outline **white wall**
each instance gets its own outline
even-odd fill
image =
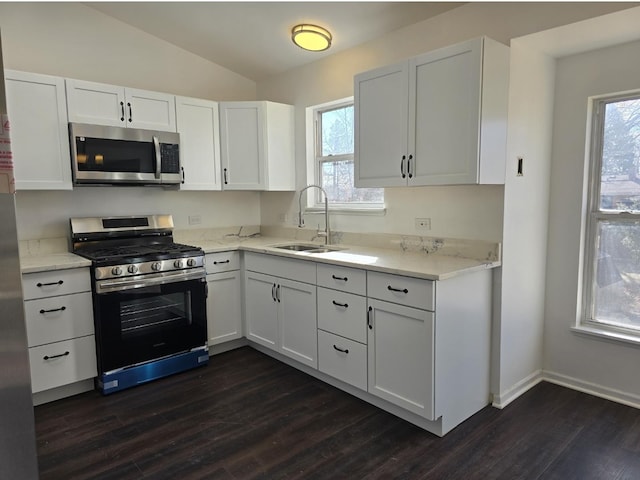
[[[492,367],[494,406],[504,406],[541,379],[543,340],[545,280],[547,245],[547,228],[549,204],[549,172],[550,168],[555,62],[553,58],[528,48],[516,39],[511,42],[511,59],[509,105],[509,126],[507,148],[508,160],[504,194],[503,263],[499,298],[496,302]],[[517,176],[518,157],[523,159],[523,176]]]
[[[598,95],[640,88],[640,41],[563,58],[557,61],[556,94],[550,199],[553,207],[550,211],[545,322],[545,375],[555,381],[626,401],[640,406],[640,377],[637,372],[640,359],[640,348],[629,345],[583,336],[569,330],[580,316],[580,283],[585,211],[585,151],[588,96]]]
[[[256,87],[255,82],[109,17],[81,3],[51,3],[0,3],[0,18],[5,68],[87,80],[216,100],[255,100]],[[254,192],[179,192],[150,187],[113,188],[99,187],[82,187],[70,192],[19,192],[17,196],[18,232],[21,240],[68,236],[68,218],[77,216],[112,215],[134,213],[171,213],[178,228],[218,227],[260,224],[260,196]],[[201,214],[202,224],[189,227],[187,219],[190,214]]]
[[[306,107],[353,95],[353,76],[357,73],[404,59],[437,48],[482,35],[487,35],[506,44],[515,37],[627,7],[628,5],[612,3],[563,4],[545,3],[481,3],[470,3],[429,20],[415,24],[361,45],[258,83],[258,97],[294,104],[296,108],[296,130],[297,184],[300,189],[307,183],[306,179],[304,119]],[[488,186],[452,187],[414,187],[410,189],[385,189],[387,215],[383,217],[344,215],[333,215],[331,227],[335,230],[416,233],[413,221],[414,217],[432,217],[432,229],[429,235],[494,240],[502,239],[502,187]],[[294,219],[297,211],[297,197],[292,194],[263,193],[262,198],[263,224],[282,224],[283,214]],[[311,229],[314,222],[307,222]]]

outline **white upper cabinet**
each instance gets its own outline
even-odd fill
[[[67,79],[66,82],[69,122],[137,128],[151,130],[176,132],[175,96],[168,94],[72,79]]]
[[[264,101],[253,101],[249,102],[220,102],[221,158],[224,190],[271,190],[280,191],[295,190],[294,125],[294,108],[290,105]]]
[[[183,97],[176,97],[176,108],[177,130],[180,135],[180,154],[183,171],[183,180],[180,190],[221,190],[222,186],[221,176],[219,124],[218,103],[213,101]]]
[[[64,79],[52,76],[5,70],[5,83],[7,102],[7,108],[11,129],[11,146],[17,190],[71,190],[72,186],[69,145],[67,126],[67,111],[65,98]]]
[[[355,75],[355,145],[356,187],[364,187],[473,184],[504,184],[505,166],[509,61],[509,48],[486,37],[482,37],[427,53],[398,64]]]

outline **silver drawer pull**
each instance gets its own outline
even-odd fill
[[[348,278],[346,277],[339,277],[335,275],[332,275],[332,278],[335,280],[347,282],[348,280]]]
[[[338,351],[342,353],[348,354],[349,352],[349,350],[347,349],[342,349],[338,347],[334,344],[333,347],[336,351]]]
[[[335,300],[331,302],[336,306],[342,307],[344,308],[348,308],[348,304],[346,303],[341,303],[335,301]]]
[[[404,288],[405,289],[401,289],[395,288],[389,285],[388,287],[387,287],[389,291],[399,292],[401,293],[408,294],[408,289]]]
[[[61,354],[53,355],[49,356],[47,355],[42,358],[45,360],[49,360],[62,357],[68,356],[70,353],[69,351],[65,351],[65,352]]]
[[[66,306],[62,306],[62,307],[55,309],[50,309],[48,310],[42,309],[38,312],[41,314],[44,314],[62,311],[64,311],[66,310]]]
[[[64,283],[63,280],[60,280],[56,282],[42,283],[40,282],[35,285],[40,288],[46,286],[62,285]]]

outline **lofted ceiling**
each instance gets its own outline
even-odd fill
[[[261,2],[90,2],[85,5],[255,81],[283,72],[357,45],[403,27],[432,17],[457,7],[463,3],[441,2]],[[291,28],[298,23],[318,24],[330,30],[333,36],[333,46],[326,52],[308,52],[300,49],[293,44],[290,37]]]

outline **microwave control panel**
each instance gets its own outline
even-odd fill
[[[170,144],[160,143],[161,157],[161,173],[180,173],[179,144]]]

